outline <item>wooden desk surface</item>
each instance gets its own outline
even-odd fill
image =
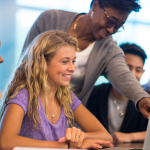
[[[115,144],[114,147],[110,148],[104,148],[104,150],[106,149],[107,150],[128,150],[126,149],[130,150],[134,149],[138,150],[142,150],[143,148],[143,143],[123,143],[119,144]]]
[[[114,145],[114,147],[125,147],[138,148],[143,148],[143,142],[139,142],[141,143],[123,143]]]

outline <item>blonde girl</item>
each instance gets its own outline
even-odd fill
[[[112,138],[110,135],[97,119],[81,104],[81,102],[70,89],[69,84],[72,75],[75,70],[75,61],[76,57],[75,52],[77,48],[77,40],[66,33],[61,31],[50,31],[42,33],[31,42],[23,56],[20,63],[16,69],[12,79],[5,91],[2,104],[1,105],[1,116],[0,139],[0,150],[11,150],[15,147],[36,147],[59,148],[91,148],[98,149],[104,147],[102,146],[112,147]],[[72,126],[75,121],[84,131]]]

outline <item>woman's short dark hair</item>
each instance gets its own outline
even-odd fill
[[[110,6],[123,11],[129,11],[129,12],[133,11],[138,12],[141,7],[139,4],[139,0],[92,0],[91,5],[90,3],[90,8],[92,8],[93,3],[96,1],[98,1],[101,8],[107,7],[111,7]]]
[[[126,55],[127,53],[130,54],[136,55],[142,58],[143,62],[144,65],[145,61],[145,58],[146,60],[147,56],[144,50],[139,46],[133,43],[132,44],[128,43],[124,43],[120,45],[120,46]]]

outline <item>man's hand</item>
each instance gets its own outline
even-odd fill
[[[145,118],[149,119],[150,113],[149,114],[148,110],[150,107],[150,97],[147,97],[142,99],[138,102],[138,106],[140,111],[143,115]]]
[[[130,135],[126,133],[119,132],[115,132],[111,134],[113,138],[113,144],[115,144],[127,142],[131,142]]]

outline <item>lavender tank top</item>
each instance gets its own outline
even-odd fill
[[[29,121],[28,112],[28,100],[29,94],[27,89],[25,88],[23,89],[21,89],[15,97],[9,101],[7,105],[11,103],[13,103],[17,104],[22,107],[25,113],[22,124],[20,132],[20,136],[26,137],[39,140],[52,141],[58,141],[60,138],[65,136],[65,132],[68,127],[67,124],[67,118],[64,113],[64,107],[62,106],[60,117],[57,122],[56,124],[52,124],[49,119],[48,121],[43,107],[43,106],[39,98],[38,97],[41,110],[40,108],[40,114],[41,124],[37,122],[38,129],[34,130],[33,120],[31,118]],[[72,103],[72,108],[71,108],[73,112],[75,111],[77,107],[81,104],[81,101],[77,98],[73,92],[72,93],[73,98]]]

